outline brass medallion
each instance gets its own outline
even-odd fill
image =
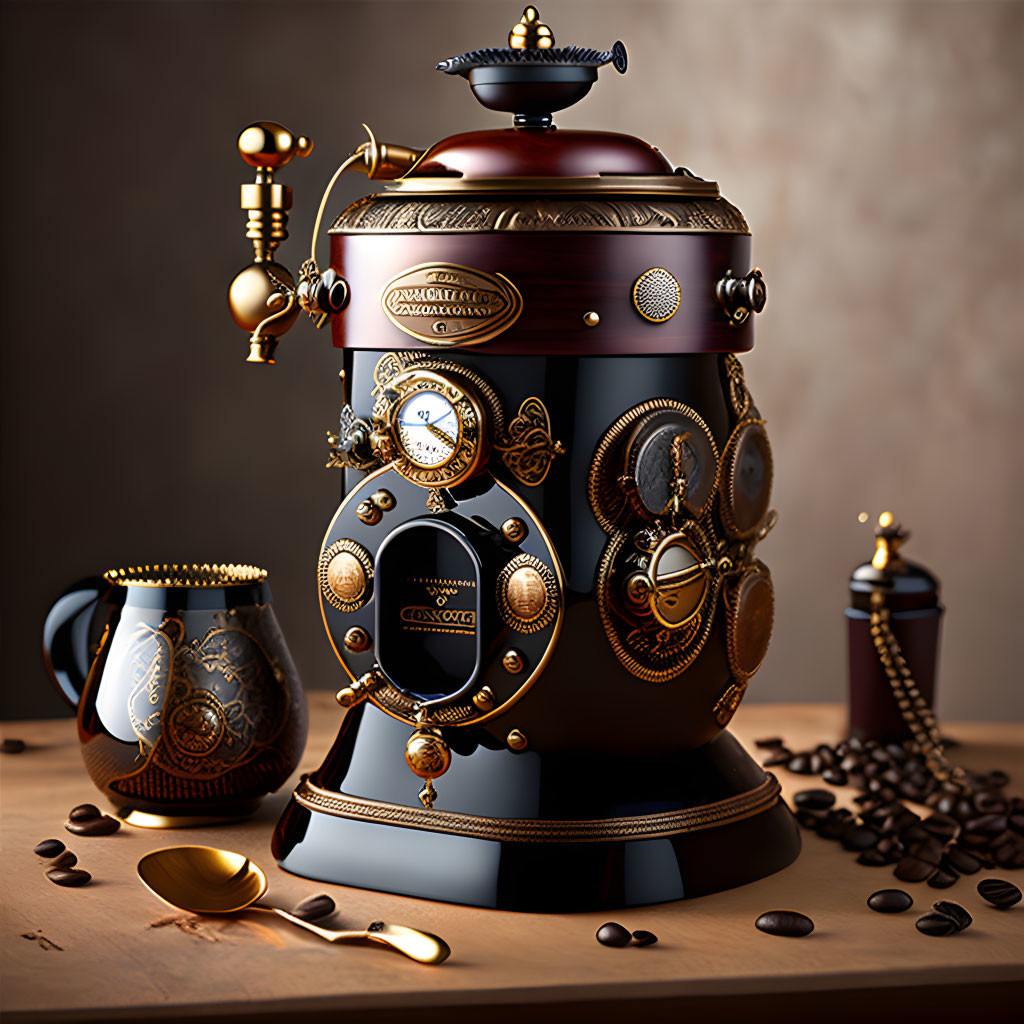
[[[497,591],[500,614],[506,625],[520,633],[531,634],[546,628],[556,616],[561,603],[561,599],[557,580],[549,568],[538,559],[523,552],[510,560],[498,576]]]
[[[490,273],[454,264],[441,263],[420,265],[408,269],[388,282],[382,290],[381,303],[386,316],[399,329],[417,339],[435,346],[451,347],[481,343],[498,336],[517,319],[523,308],[522,297],[513,283],[501,273]]]
[[[596,447],[587,482],[588,497],[595,518],[605,532],[614,533],[634,512],[649,520],[665,516],[700,517],[710,507],[719,477],[717,448],[710,430],[704,420],[689,406],[672,399],[655,399],[636,405],[618,417],[607,430]]]
[[[760,560],[737,577],[729,578],[723,589],[723,602],[726,614],[727,651],[731,670],[737,680],[744,683],[758,671],[769,646],[773,626],[774,594],[770,573]]]
[[[720,579],[712,564],[710,543],[701,529],[691,522],[684,532],[664,538],[647,558],[634,545],[627,531],[616,531],[609,540],[597,569],[596,596],[602,627],[617,659],[631,674],[649,683],[664,683],[682,674],[699,655],[710,632]],[[638,575],[644,583],[636,588]]]
[[[729,439],[723,458],[723,464],[719,484],[721,495],[721,516],[726,533],[733,539],[748,539],[757,533],[769,510],[773,472],[773,461],[768,437],[762,420],[746,419],[738,424]]]
[[[369,552],[363,547],[351,539],[343,538],[333,543],[321,553],[318,570],[318,576],[322,598],[335,609],[348,613],[353,612],[366,604],[372,594],[373,562]]]

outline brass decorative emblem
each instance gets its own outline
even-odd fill
[[[696,523],[689,523],[684,531],[661,539],[649,556],[636,548],[625,530],[613,533],[598,565],[596,584],[597,603],[603,629],[617,659],[633,675],[647,682],[662,683],[681,675],[699,655],[710,632],[720,580],[712,566],[710,541]]]
[[[719,485],[721,493],[721,512],[723,524],[728,535],[735,539],[747,539],[755,535],[768,515],[773,473],[773,462],[769,440],[762,420],[746,419],[737,424],[726,446]]]
[[[368,551],[352,539],[344,538],[333,543],[321,553],[318,569],[318,578],[322,597],[330,606],[347,613],[355,611],[367,603],[372,593],[373,561]]]
[[[530,397],[522,402],[516,415],[509,424],[506,438],[501,445],[494,445],[500,451],[502,461],[513,476],[526,486],[537,486],[546,478],[552,462],[556,456],[565,453],[563,445],[552,438],[548,410],[540,398]]]
[[[713,713],[717,724],[723,728],[728,725],[746,692],[747,682],[731,683],[714,706]]]
[[[664,516],[700,517],[710,506],[719,477],[718,451],[710,430],[704,420],[690,407],[673,399],[653,399],[630,408],[611,425],[598,443],[588,476],[587,490],[591,508],[599,525],[609,534],[620,528],[633,513],[649,520]]]
[[[666,269],[659,267],[653,267],[641,274],[634,284],[632,292],[633,304],[639,314],[650,322],[659,323],[669,320],[678,309],[681,299],[681,290],[678,280]]]
[[[561,600],[557,580],[549,568],[538,559],[523,552],[510,560],[498,576],[497,593],[501,617],[508,626],[520,633],[531,634],[546,628],[556,616]]]
[[[770,573],[765,565],[756,559],[753,566],[727,581],[722,592],[726,615],[726,641],[730,668],[735,678],[743,684],[758,671],[769,646],[773,626],[774,594]]]
[[[443,263],[421,265],[408,269],[388,282],[382,291],[381,304],[389,320],[402,331],[431,345],[450,347],[480,343],[498,336],[517,319],[523,308],[522,297],[513,283],[499,272],[493,274],[460,265]]]
[[[425,784],[419,793],[419,798],[424,807],[428,809],[432,808],[436,795],[432,780],[443,775],[449,768],[451,761],[451,752],[441,735],[440,730],[422,725],[412,735],[407,742],[405,756],[407,764],[412,772],[419,777],[425,779]]]

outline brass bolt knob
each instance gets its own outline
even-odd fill
[[[525,522],[521,518],[515,517],[511,517],[502,523],[501,531],[506,540],[513,544],[518,544],[524,540],[528,534],[528,528]]]
[[[472,697],[472,701],[479,711],[485,712],[489,711],[494,705],[495,698],[492,690],[488,686],[484,686]]]
[[[375,525],[379,523],[383,517],[383,513],[381,509],[371,501],[362,501],[357,505],[356,512],[357,518],[366,525]]]
[[[513,49],[548,49],[554,45],[554,37],[549,27],[539,20],[539,12],[532,5],[525,8],[520,22],[513,27],[509,34],[509,46]]]
[[[355,626],[347,630],[344,635],[343,642],[346,649],[354,653],[362,653],[370,649],[372,645],[372,640],[368,632],[361,627]]]
[[[583,320],[586,326],[591,327],[597,326],[600,322],[600,315],[595,311],[590,311],[583,315]]]
[[[384,488],[375,492],[371,495],[370,500],[376,507],[385,512],[393,509],[396,505],[396,501],[392,493]]]
[[[504,668],[511,674],[518,674],[524,667],[524,661],[520,653],[514,649],[510,649],[503,657],[502,662]]]
[[[506,743],[508,747],[514,751],[522,751],[527,747],[528,743],[527,737],[519,729],[513,729],[508,734],[506,738]]]
[[[742,278],[736,278],[730,269],[716,285],[715,293],[720,305],[729,317],[731,325],[738,326],[744,323],[752,313],[759,313],[765,308],[767,293],[761,270],[755,268]]]

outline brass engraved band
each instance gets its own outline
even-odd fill
[[[772,773],[765,773],[764,782],[754,789],[720,801],[691,809],[617,818],[580,820],[503,819],[394,804],[352,796],[320,788],[304,778],[293,793],[297,802],[308,809],[352,819],[501,842],[602,842],[666,837],[732,823],[769,810],[779,799],[780,785]]]

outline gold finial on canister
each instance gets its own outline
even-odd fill
[[[550,28],[539,20],[539,14],[536,8],[531,5],[525,8],[520,22],[513,27],[509,34],[509,46],[514,49],[547,49],[553,47],[555,40]]]

